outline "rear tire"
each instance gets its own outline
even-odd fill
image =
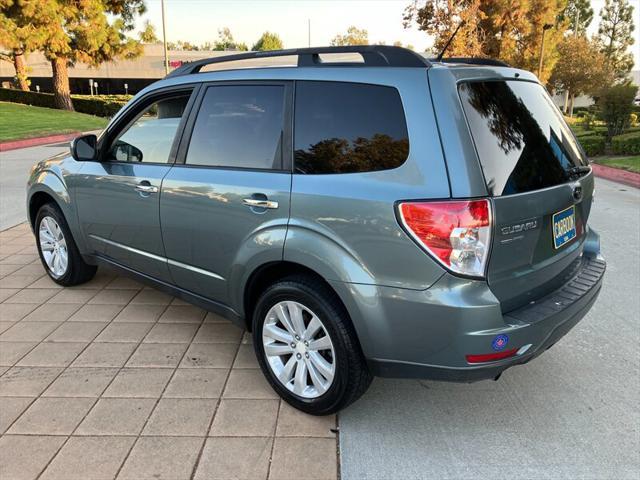
[[[260,367],[272,387],[287,403],[300,410],[313,415],[328,415],[341,410],[356,400],[366,391],[372,380],[354,330],[347,313],[335,293],[322,282],[312,276],[294,275],[283,279],[266,289],[259,298],[253,315],[253,344]]]
[[[82,259],[64,216],[58,207],[52,203],[47,203],[40,208],[37,214],[34,228],[38,253],[46,272],[53,281],[62,286],[72,286],[84,283],[92,279],[97,271],[97,267],[88,264]]]

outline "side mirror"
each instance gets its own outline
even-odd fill
[[[110,152],[109,156],[114,158],[114,160],[122,162],[142,162],[143,154],[141,150],[134,146],[128,143],[118,140],[113,146]]]
[[[96,159],[97,153],[97,137],[93,134],[79,136],[73,140],[71,144],[71,154],[76,161],[92,161]]]
[[[132,145],[130,145],[129,155],[130,159],[129,161],[136,162],[142,162],[143,156],[143,154],[141,150],[136,147]]]

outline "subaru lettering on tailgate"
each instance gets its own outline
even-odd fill
[[[573,240],[576,236],[575,207],[572,206],[564,210],[553,215],[553,232],[554,246],[556,249]]]

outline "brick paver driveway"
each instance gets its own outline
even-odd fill
[[[237,478],[260,479],[333,479],[337,477],[337,440],[333,432],[335,417],[309,417],[282,403],[265,381],[254,358],[250,337],[224,319],[103,269],[94,280],[79,287],[61,289],[46,276],[37,256],[33,236],[25,224],[0,232],[0,444],[0,478],[5,479],[99,479],[116,478],[190,479]]]

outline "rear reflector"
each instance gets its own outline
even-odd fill
[[[400,218],[408,233],[438,261],[453,272],[476,277],[483,277],[489,252],[491,232],[491,218],[489,201],[485,199],[464,201],[406,202],[399,204]]]
[[[507,358],[517,355],[518,350],[517,348],[498,352],[494,352],[486,354],[466,355],[466,359],[468,363],[483,363],[501,360]]]

